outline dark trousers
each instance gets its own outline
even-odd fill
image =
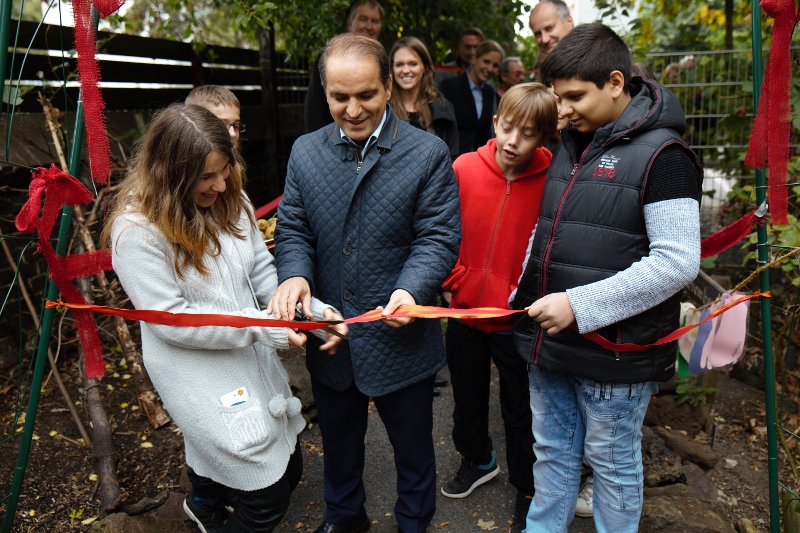
[[[194,495],[201,498],[223,498],[235,506],[234,512],[225,523],[221,533],[270,533],[277,527],[288,510],[291,495],[301,478],[303,469],[302,452],[298,444],[290,458],[285,475],[272,485],[253,491],[239,490],[227,487],[208,478],[197,475],[190,466],[188,472]]]
[[[455,404],[453,438],[456,449],[464,458],[477,464],[485,464],[490,461],[493,445],[488,429],[491,365],[493,360],[498,370],[501,413],[504,421],[506,441],[506,454],[510,483],[519,490],[533,493],[534,488],[532,468],[535,460],[533,449],[532,422],[527,365],[516,352],[512,335],[504,333],[486,333],[470,328],[460,321],[450,319],[447,326],[446,339],[447,358]]]
[[[400,531],[407,533],[422,533],[429,524],[435,511],[436,470],[432,433],[433,375],[419,382],[385,395],[372,398],[384,425],[393,448],[397,475],[397,499],[394,510]],[[323,440],[324,456],[324,495],[326,503],[326,521],[336,525],[346,525],[365,515],[366,494],[362,478],[365,458],[365,438],[367,427],[369,397],[361,392],[353,382],[345,391],[337,391],[319,382],[312,376],[312,389],[318,412],[318,421]]]

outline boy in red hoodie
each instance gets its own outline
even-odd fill
[[[536,223],[546,174],[552,155],[544,146],[555,132],[558,116],[556,101],[543,84],[527,83],[512,87],[502,97],[494,122],[496,137],[475,152],[462,155],[454,163],[461,205],[462,237],[458,262],[442,287],[453,294],[449,303],[452,308],[492,307],[508,308],[508,298],[518,283],[529,237]],[[516,511],[511,531],[522,531],[534,488],[532,469],[534,457],[526,363],[517,356],[512,334],[513,321],[507,318],[483,320],[449,320],[446,334],[446,350],[455,401],[453,439],[462,461],[457,475],[441,488],[442,495],[453,498],[468,497],[475,488],[496,476],[499,470],[488,432],[488,418],[491,366],[493,360],[499,372],[501,409],[505,427],[509,480],[517,489]]]

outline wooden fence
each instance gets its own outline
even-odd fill
[[[153,38],[98,32],[98,44],[102,94],[106,103],[109,132],[112,137],[112,157],[123,159],[152,112],[172,103],[182,101],[193,87],[204,84],[219,84],[232,90],[240,100],[243,121],[248,127],[242,135],[242,147],[249,169],[248,192],[256,204],[264,203],[282,191],[286,165],[292,143],[304,130],[302,113],[308,78],[308,63],[305,58],[291,58],[275,52],[262,59],[258,51],[212,46],[194,48],[191,44]],[[65,120],[69,121],[76,105],[79,89],[72,28],[25,22],[12,21],[11,33],[12,41],[8,50],[7,93],[0,133],[5,141],[5,150],[0,149],[0,160],[31,167],[54,162],[45,136],[37,134],[37,129],[43,122],[37,97],[39,91],[51,98],[56,107],[67,112]],[[272,94],[265,98],[261,86],[273,87]],[[12,109],[8,104],[15,95],[20,96]]]

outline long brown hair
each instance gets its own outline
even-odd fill
[[[432,117],[429,104],[435,101],[441,101],[442,97],[435,87],[433,63],[430,55],[424,43],[415,37],[404,37],[395,42],[389,54],[391,69],[394,76],[394,57],[397,51],[403,48],[407,48],[414,52],[421,60],[424,70],[416,101],[420,116],[420,126],[425,129],[431,126]],[[402,103],[402,97],[403,89],[395,81],[390,99],[391,108],[401,120],[408,122],[409,117]]]
[[[179,277],[188,264],[205,275],[209,272],[202,262],[205,254],[217,255],[220,251],[219,232],[227,232],[241,239],[245,239],[245,229],[239,226],[240,216],[246,201],[243,192],[244,172],[227,129],[219,118],[205,108],[194,105],[174,104],[156,113],[151,120],[144,136],[136,145],[129,169],[114,200],[102,236],[102,243],[110,244],[111,229],[117,217],[127,210],[141,213],[150,222],[155,225],[173,247],[175,253],[174,265]],[[201,181],[208,156],[216,151],[228,158],[231,171],[226,183],[226,189],[209,208],[200,208],[195,201],[196,190]],[[255,225],[250,212],[246,210],[251,225]]]

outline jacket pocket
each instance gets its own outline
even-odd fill
[[[220,407],[220,414],[224,424],[228,431],[230,439],[230,446],[236,451],[242,452],[248,449],[266,447],[275,440],[275,436],[271,435],[268,420],[272,418],[269,414],[264,411],[260,401],[256,398],[251,398],[243,405],[226,408]]]
[[[451,292],[451,293],[457,291],[460,287],[463,280],[466,274],[467,270],[462,264],[458,263],[442,284],[442,288],[446,291]]]

